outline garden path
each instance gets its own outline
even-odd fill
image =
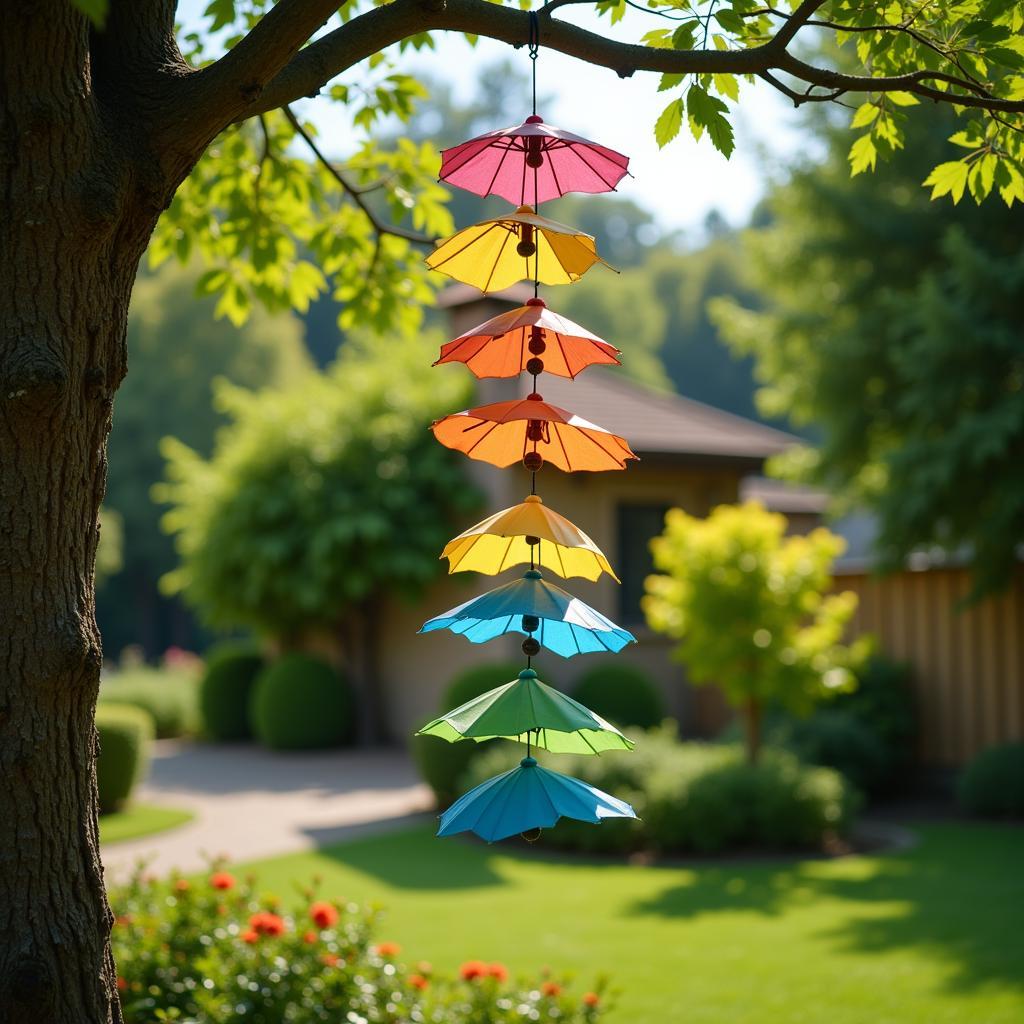
[[[148,779],[136,790],[136,801],[190,809],[196,816],[193,821],[172,831],[103,847],[103,860],[108,880],[122,879],[141,857],[155,874],[177,869],[186,872],[202,871],[211,857],[227,856],[233,863],[309,849],[349,838],[399,827],[425,814],[432,805],[432,794],[420,781],[409,757],[400,750],[369,750],[282,754],[244,745],[200,744],[170,740],[157,742]]]

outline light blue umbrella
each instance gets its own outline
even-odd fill
[[[539,571],[530,570],[521,579],[494,589],[428,621],[420,629],[421,634],[445,628],[462,635],[474,643],[483,643],[509,632],[517,632],[533,636],[541,646],[563,657],[602,651],[618,652],[628,644],[636,642],[634,636],[564,590],[543,580]]]
[[[447,836],[467,831],[473,832],[489,843],[536,829],[551,828],[562,816],[598,825],[604,818],[637,818],[630,805],[579,780],[541,767],[533,757],[525,757],[516,768],[486,781],[461,797],[441,817],[437,836]]]

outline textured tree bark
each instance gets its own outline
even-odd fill
[[[173,192],[147,166],[143,131],[129,118],[115,122],[97,99],[88,23],[64,0],[5,6],[0,23],[0,1020],[8,1024],[100,1024],[121,1020],[108,935],[112,921],[104,890],[98,842],[94,714],[102,647],[95,622],[93,576],[113,395],[125,372],[126,312],[138,262],[161,209]]]

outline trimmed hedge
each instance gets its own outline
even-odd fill
[[[150,746],[155,731],[152,717],[146,711],[132,705],[103,702],[96,707],[96,723],[100,749],[97,764],[100,813],[107,813],[119,810],[129,798],[136,784],[144,774],[149,762]]]
[[[195,733],[198,723],[198,700],[197,683],[193,673],[165,668],[157,669],[142,666],[104,675],[98,700],[103,704],[112,703],[137,707],[147,712],[152,718],[157,738],[172,738]]]
[[[641,820],[608,820],[597,826],[564,819],[541,840],[549,846],[599,852],[653,851],[664,854],[716,853],[747,848],[819,849],[830,837],[847,833],[860,800],[854,788],[835,770],[804,765],[790,752],[765,748],[757,764],[747,764],[742,746],[678,742],[674,726],[667,725],[637,737],[636,751],[587,757],[542,757],[546,767],[576,777],[631,803]],[[516,753],[501,748],[473,762],[463,782],[466,789],[516,764]]]
[[[825,707],[806,719],[789,721],[772,732],[772,742],[789,750],[806,763],[836,769],[863,792],[877,792],[885,787],[891,766],[889,751],[880,736],[860,719],[847,711]]]
[[[342,746],[352,738],[354,722],[354,701],[348,681],[324,660],[308,654],[292,653],[283,656],[259,673],[253,685],[250,701],[250,723],[253,735],[268,748],[283,750],[309,750]]]
[[[211,739],[219,741],[237,741],[251,738],[249,707],[253,686],[258,675],[266,666],[265,658],[256,644],[235,641],[216,645],[207,655],[206,670],[200,684],[199,695],[199,708],[204,734]]]
[[[962,806],[971,813],[985,816],[1005,818],[1024,819],[1024,742],[1013,742],[988,748],[977,755],[961,773],[957,787],[957,797]]]
[[[631,727],[651,729],[661,724],[666,715],[661,693],[648,674],[632,666],[614,663],[605,663],[597,666],[583,674],[577,682],[572,694],[575,699],[620,728]]]
[[[447,807],[459,794],[459,780],[474,759],[491,744],[465,740],[453,744],[435,736],[413,736],[412,754],[423,779],[432,789],[439,804]],[[450,711],[484,693],[516,678],[523,665],[517,662],[498,662],[475,666],[454,677],[445,692],[438,713]]]

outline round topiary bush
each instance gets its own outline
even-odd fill
[[[197,679],[190,673],[163,668],[157,669],[143,666],[117,672],[103,677],[99,697],[100,702],[132,705],[149,713],[154,722],[156,738],[174,738],[192,733],[197,729],[198,706]]]
[[[203,731],[209,738],[220,741],[235,741],[252,737],[249,718],[250,697],[255,680],[266,664],[264,657],[254,643],[231,642],[215,646],[207,655],[205,673],[200,683],[199,708]]]
[[[250,700],[250,724],[254,737],[270,749],[289,750],[320,749],[341,746],[351,739],[354,722],[354,700],[348,681],[322,659],[302,652],[284,655],[260,672],[253,685]]]
[[[99,801],[101,814],[118,810],[129,797],[148,766],[150,745],[155,731],[152,717],[142,709],[131,705],[107,702],[97,705],[96,722],[100,749],[97,764]]]
[[[969,763],[960,776],[957,787],[958,800],[965,809],[974,814],[1006,818],[1024,818],[1024,742],[1013,742],[988,748],[980,753]]]
[[[471,762],[489,743],[477,743],[471,740],[451,743],[434,736],[414,736],[412,744],[412,754],[422,777],[433,790],[440,806],[448,806],[459,794],[459,781]],[[454,709],[482,694],[516,678],[523,665],[517,663],[489,663],[472,667],[454,678],[445,692],[438,712],[443,713]]]
[[[846,711],[827,707],[804,719],[791,720],[772,735],[773,742],[791,751],[805,763],[833,768],[842,773],[847,779],[864,792],[877,792],[884,787],[888,777],[889,763],[888,751],[882,739],[857,717]]]
[[[665,717],[665,710],[661,694],[649,676],[635,667],[610,663],[599,665],[582,675],[578,681],[572,695],[579,702],[621,728],[634,726],[643,729],[650,729],[659,725]]]

